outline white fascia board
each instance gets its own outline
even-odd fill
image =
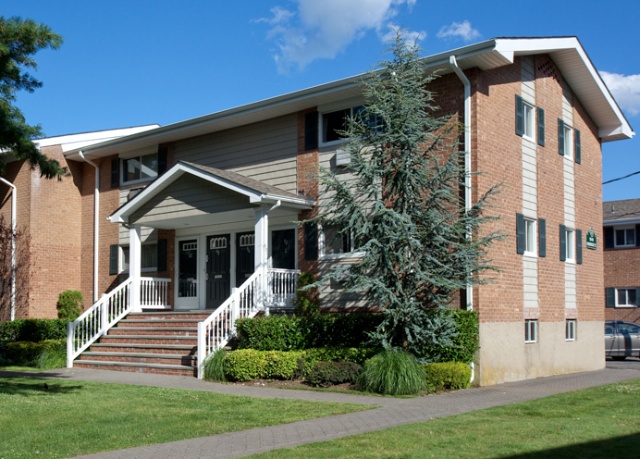
[[[125,136],[148,131],[159,127],[158,124],[149,125],[125,128],[88,132],[50,137],[34,140],[34,143],[39,147],[43,147],[57,145],[61,145],[63,152],[71,151],[76,149],[80,149],[87,146],[101,142],[112,140]]]
[[[631,218],[615,220],[604,220],[603,222],[603,226],[607,227],[612,226],[617,226],[635,224],[640,223],[640,217],[635,217]]]

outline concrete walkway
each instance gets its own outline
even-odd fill
[[[640,378],[638,366],[621,369],[609,369],[509,383],[488,387],[463,390],[409,399],[401,399],[322,392],[275,389],[235,385],[225,385],[201,381],[193,378],[135,373],[72,369],[57,370],[27,375],[76,380],[84,380],[209,391],[227,394],[257,397],[357,403],[378,406],[372,410],[244,431],[128,449],[94,454],[80,457],[95,459],[137,458],[142,459],[177,458],[191,459],[206,458],[235,458],[276,449],[323,441],[482,409],[540,398],[560,393]],[[1,371],[2,376],[10,375]]]

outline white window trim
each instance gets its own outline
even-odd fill
[[[342,253],[326,254],[326,238],[325,233],[323,230],[322,225],[318,225],[318,258],[321,260],[344,260],[361,258],[365,255],[365,251],[351,252]]]
[[[528,102],[523,100],[523,137],[531,141],[535,142],[536,132],[536,113],[535,106]]]
[[[350,103],[352,104],[334,106],[328,106],[321,109],[319,111],[318,121],[319,125],[318,133],[319,137],[319,147],[326,147],[345,144],[350,139],[340,139],[329,141],[324,141],[324,115],[338,111],[349,110],[349,116],[354,116],[354,110],[362,107],[363,105],[362,101]]]
[[[566,341],[571,342],[576,341],[577,337],[577,320],[573,319],[567,319],[565,325],[565,339]]]
[[[527,217],[525,217],[525,248],[524,255],[536,257],[537,255],[537,220]]]
[[[564,134],[564,155],[566,159],[573,160],[574,158],[574,151],[573,132],[573,128],[565,123],[563,124]]]
[[[572,228],[566,228],[565,233],[566,248],[565,257],[565,262],[572,263],[576,263],[576,247],[575,230]]]
[[[636,246],[635,240],[638,236],[635,230],[635,225],[626,225],[622,226],[613,226],[614,236],[614,248],[627,248]],[[617,236],[616,232],[619,230],[625,230],[625,243],[627,239],[626,234],[626,230],[633,230],[634,234],[634,244],[617,244]]]
[[[538,319],[525,319],[525,343],[528,344],[533,343],[537,343],[538,339]]]
[[[620,304],[619,301],[619,297],[618,295],[619,291],[624,290],[627,292],[630,290],[635,290],[635,288],[633,287],[616,287],[615,290],[615,308],[637,308],[640,306],[637,304]],[[638,303],[640,299],[636,298],[636,303]],[[625,295],[627,299],[628,301],[628,293]]]
[[[140,163],[142,164],[142,158],[145,156],[158,155],[157,151],[153,151],[155,152],[150,152],[133,156],[127,157],[123,157],[119,158],[120,178],[120,186],[128,186],[142,183],[146,183],[150,182],[154,180],[158,177],[158,171],[155,171],[156,175],[152,177],[143,178],[135,180],[125,180],[125,176],[124,165],[125,160],[136,159],[136,158],[140,159]]]

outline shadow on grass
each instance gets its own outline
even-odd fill
[[[506,456],[502,459],[532,459],[549,458],[558,459],[613,458],[631,458],[635,459],[640,457],[640,433],[623,436],[610,438],[603,440],[583,443],[540,451],[510,456]]]
[[[63,385],[47,381],[47,379],[56,377],[56,373],[44,373],[11,371],[0,371],[0,377],[7,378],[15,378],[21,380],[16,382],[6,381],[0,383],[0,393],[10,395],[22,395],[24,396],[46,394],[66,394],[76,392],[83,388],[83,385]],[[30,379],[26,383],[23,378]]]

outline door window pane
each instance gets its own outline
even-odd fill
[[[179,281],[178,296],[182,298],[189,297],[197,297],[197,240],[179,241],[179,264],[178,268],[179,272]]]

